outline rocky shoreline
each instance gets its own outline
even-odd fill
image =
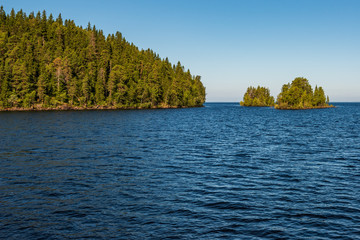
[[[336,107],[332,105],[328,105],[330,106],[317,106],[305,108],[301,108],[289,107],[281,107],[275,106],[274,108],[278,110],[303,110],[318,109],[334,108]]]
[[[18,107],[4,108],[0,108],[0,112],[8,112],[29,111],[77,111],[98,110],[136,110],[157,109],[172,109],[187,108],[191,108],[204,107],[202,106],[169,106],[165,105],[163,106],[141,107],[142,106],[134,107],[130,107],[102,106],[98,106],[84,107],[76,106],[62,105],[64,106],[50,107],[41,107],[35,106],[28,108]]]

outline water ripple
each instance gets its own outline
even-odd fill
[[[138,111],[35,112],[0,113],[0,238],[13,239],[186,239],[360,239],[360,159],[360,104],[337,104],[338,108],[306,111],[279,111],[269,108],[247,108],[230,103],[226,104],[207,104],[205,108]]]

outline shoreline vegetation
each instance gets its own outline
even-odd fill
[[[267,88],[258,86],[257,88],[251,86],[249,87],[248,87],[243,99],[240,103],[241,106],[262,107],[270,107],[275,105],[274,96],[273,98],[270,94],[270,90]]]
[[[201,107],[205,101],[206,92],[200,76],[192,74],[182,66],[180,62],[173,64],[169,62],[168,58],[163,59],[150,49],[144,50],[127,41],[120,32],[106,36],[103,32],[90,24],[85,28],[76,25],[73,20],[63,20],[60,13],[57,18],[47,14],[45,10],[36,14],[32,12],[28,15],[21,10],[16,13],[13,8],[8,15],[1,5],[0,12],[0,111],[88,110],[93,109],[145,109],[168,108]]]
[[[295,107],[290,107],[286,108],[282,107],[279,107],[275,105],[274,108],[278,110],[305,110],[316,109],[320,109],[335,108],[335,106],[333,105],[324,106],[320,106],[306,107],[308,108],[302,107],[303,108]]]
[[[270,92],[268,88],[258,86],[257,88],[252,87],[248,87],[247,91],[244,95],[244,99],[240,103],[241,106],[254,107],[273,107],[280,110],[302,110],[315,109],[334,108],[335,106],[329,104],[329,96],[325,96],[323,88],[316,86],[314,90],[312,88],[307,79],[302,77],[296,77],[291,83],[285,84],[282,87],[281,93],[277,96],[277,100],[275,104],[274,97],[270,96]]]
[[[167,105],[151,106],[140,105],[136,106],[99,106],[101,105],[95,106],[88,106],[90,107],[82,106],[77,106],[63,105],[55,107],[44,107],[40,105],[38,106],[33,106],[30,108],[18,107],[4,108],[0,108],[0,112],[17,112],[44,111],[73,111],[94,110],[139,110],[154,109],[152,110],[159,109],[175,109],[188,108],[192,108],[205,107],[203,106],[171,106]]]

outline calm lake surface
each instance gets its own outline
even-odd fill
[[[295,111],[283,111],[270,108],[251,108],[241,107],[236,103],[209,103],[203,108],[157,110],[34,112],[0,112],[0,238],[7,239],[168,239],[360,239],[360,103],[338,103],[334,109]]]

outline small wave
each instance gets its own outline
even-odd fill
[[[59,215],[61,215],[65,217],[72,217],[79,218],[83,218],[87,216],[87,214],[81,213],[77,211],[73,210],[57,210],[52,213],[52,214]]]
[[[250,208],[250,207],[244,204],[240,203],[236,203],[221,201],[217,202],[211,203],[206,203],[205,202],[204,207],[216,209],[227,210],[249,210]]]

